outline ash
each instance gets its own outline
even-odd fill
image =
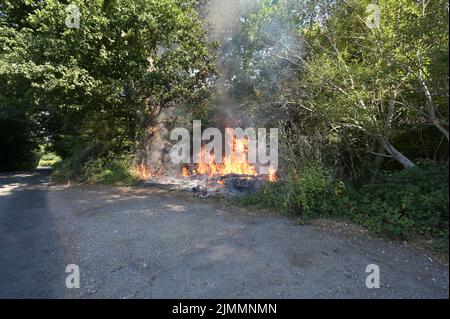
[[[186,177],[165,175],[150,178],[144,182],[145,185],[151,187],[156,187],[169,190],[185,191],[194,193],[201,198],[207,198],[214,196],[236,197],[258,191],[267,181],[267,177],[264,175],[253,176],[251,175],[231,174],[215,177],[209,177],[205,175],[197,175]]]

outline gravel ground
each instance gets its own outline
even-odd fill
[[[315,225],[297,225],[294,220],[274,215],[254,214],[210,200],[200,200],[190,195],[145,188],[116,188],[100,186],[69,186],[47,185],[48,173],[40,171],[26,174],[0,175],[0,297],[117,298],[448,298],[448,264],[444,264],[423,252],[412,249],[401,243],[394,243],[372,238],[364,232],[346,231],[354,228],[345,224],[332,228]],[[79,265],[81,274],[81,287],[77,289],[65,289],[65,266],[71,263]],[[380,269],[381,289],[368,289],[365,285],[367,264],[377,264]]]

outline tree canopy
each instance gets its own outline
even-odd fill
[[[151,126],[154,115],[164,109],[180,103],[188,104],[208,94],[210,87],[207,80],[214,72],[212,47],[207,40],[195,1],[163,0],[149,0],[39,1],[17,0],[3,2],[0,8],[0,88],[0,98],[1,120],[11,123],[25,122],[33,134],[27,140],[31,143],[40,137],[51,144],[58,153],[65,157],[81,148],[98,156],[134,152],[139,140]],[[68,3],[77,6],[80,13],[80,28],[69,28],[66,24]],[[15,139],[11,139],[2,151],[13,157]],[[13,132],[6,125],[1,127],[5,132],[1,135],[14,136]]]
[[[239,99],[255,103],[267,110],[267,117],[279,122],[286,131],[285,137],[294,152],[300,155],[302,146],[298,144],[299,136],[316,139],[315,145],[324,151],[324,157],[352,175],[357,176],[363,174],[362,169],[379,169],[380,159],[390,158],[392,167],[413,167],[418,159],[448,161],[448,4],[444,1],[378,1],[380,24],[375,27],[368,24],[370,1],[301,1],[281,0],[277,1],[259,1],[257,8],[242,21],[242,31],[233,41],[234,59],[238,60],[239,69],[230,69],[229,80],[233,84],[232,93]]]

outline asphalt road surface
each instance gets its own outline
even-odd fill
[[[293,219],[243,210],[210,200],[197,199],[191,195],[144,188],[117,188],[97,186],[58,186],[49,183],[49,171],[38,170],[23,173],[0,174],[0,298],[448,298],[448,264],[443,264],[429,254],[414,249],[403,243],[393,243],[370,237],[365,231],[346,223],[299,225]],[[375,263],[380,269],[380,288],[368,289],[365,283],[367,275],[366,266]],[[66,267],[70,264],[78,265],[80,272],[80,288],[66,288]]]

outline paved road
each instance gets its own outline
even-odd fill
[[[335,227],[315,225],[299,226],[291,219],[248,212],[219,203],[197,199],[187,194],[172,193],[154,189],[132,188],[112,188],[97,186],[64,186],[48,185],[48,171],[36,171],[16,174],[0,174],[0,298],[230,298],[448,298],[448,267],[427,254],[416,251],[400,243],[391,243],[369,237],[365,232],[347,224],[337,223]],[[71,263],[79,265],[81,273],[81,289],[70,289],[65,288],[65,266]],[[365,285],[367,264],[377,264],[380,268],[381,289],[367,289]]]
[[[0,298],[56,298],[62,296],[65,289],[60,283],[65,276],[59,271],[64,265],[64,253],[59,241],[54,219],[46,204],[48,170],[40,172],[29,172],[18,174],[0,175]]]

